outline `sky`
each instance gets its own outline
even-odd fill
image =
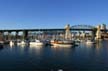
[[[83,24],[96,26],[96,25],[104,23],[107,25],[108,23],[108,0],[0,0],[0,29],[18,29],[35,28],[33,29],[40,28],[64,28],[64,27],[66,24],[75,25]]]

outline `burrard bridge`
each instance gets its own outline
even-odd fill
[[[4,29],[0,30],[0,39],[3,40],[8,40],[21,39],[36,38],[36,37],[40,38],[38,37],[43,38],[47,38],[45,37],[50,38],[51,38],[51,35],[60,36],[62,33],[62,36],[65,32],[66,28],[53,28],[55,29],[51,28],[53,29]],[[69,28],[71,31],[73,35],[74,33],[72,32],[84,32],[82,33],[88,32],[86,33],[91,32],[93,37],[97,36],[96,35],[97,29],[100,28],[101,34],[104,33],[108,34],[107,33],[108,29],[107,29],[105,24],[100,25],[98,26],[99,27],[87,25],[74,25]],[[107,37],[107,35],[104,36]],[[101,36],[103,36],[102,34]]]

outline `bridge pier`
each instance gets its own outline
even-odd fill
[[[100,31],[101,26],[99,26],[101,25],[97,26],[96,38],[96,40],[102,39],[101,38],[101,29]]]
[[[82,35],[82,36],[83,41],[86,37],[85,30]]]
[[[4,34],[1,30],[0,32],[0,41],[3,41],[4,39]]]
[[[12,40],[11,37],[11,33],[12,32],[8,31],[8,41]]]
[[[4,39],[6,42],[8,39],[8,32],[7,31],[3,31]]]
[[[29,40],[28,35],[28,31],[26,30],[27,31],[23,31],[23,36],[24,40]]]
[[[15,36],[17,42],[18,38],[19,30],[18,32],[17,30]]]
[[[71,35],[72,37],[71,33],[70,26],[69,24],[65,26],[65,39],[69,39],[68,40],[72,39]]]
[[[96,35],[97,29],[95,27],[92,32],[92,39],[96,40],[94,39],[96,39]]]

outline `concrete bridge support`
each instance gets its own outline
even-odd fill
[[[15,36],[17,42],[18,38],[19,31],[16,31],[16,35]]]
[[[11,39],[11,32],[9,30],[8,35],[8,41],[12,40]]]
[[[65,26],[65,39],[72,39],[72,33],[71,35],[70,25],[69,24]]]
[[[0,41],[3,41],[4,39],[4,34],[1,30],[0,32]]]
[[[24,40],[29,40],[28,35],[28,31],[26,30],[27,31],[23,31],[23,34]]]
[[[96,38],[96,40],[101,39],[101,29],[100,31],[101,26],[99,26],[101,25],[97,26]]]
[[[92,32],[92,39],[95,39],[97,30],[95,28]]]

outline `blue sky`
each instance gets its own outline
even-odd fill
[[[0,0],[0,29],[5,29],[28,28],[63,28],[66,24],[75,25],[80,24],[97,25],[103,23],[107,24],[108,22],[108,0]]]

